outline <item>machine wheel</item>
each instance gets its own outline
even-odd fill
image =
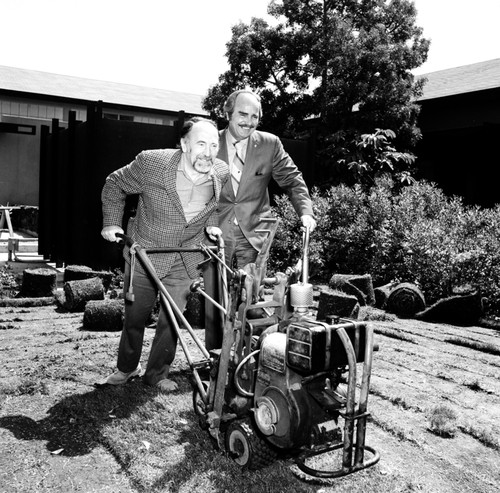
[[[260,469],[269,465],[275,460],[277,454],[266,441],[259,437],[251,425],[249,420],[239,420],[230,423],[225,433],[225,445],[226,451],[235,462],[244,468],[252,470]]]
[[[193,390],[192,400],[193,406],[194,411],[197,416],[205,416],[207,412],[206,406],[202,399],[198,388],[195,386]],[[209,383],[205,381],[202,381],[202,384],[206,392],[208,393]]]

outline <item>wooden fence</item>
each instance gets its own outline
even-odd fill
[[[38,227],[39,241],[39,253],[59,266],[66,265],[86,265],[96,269],[111,269],[122,266],[121,247],[103,240],[100,234],[102,227],[101,193],[106,177],[113,171],[131,162],[139,152],[146,149],[165,148],[175,148],[179,139],[179,131],[184,122],[185,114],[181,111],[174,126],[156,125],[104,119],[99,105],[89,105],[87,122],[76,122],[74,111],[70,113],[68,128],[61,128],[57,119],[53,120],[52,127],[41,126],[39,221]],[[314,166],[310,158],[312,150],[310,142],[283,140],[284,146],[303,173],[308,185],[315,181]],[[127,222],[134,205],[134,198],[129,199],[123,224]],[[282,193],[277,186],[271,186],[270,193]]]
[[[102,239],[100,232],[102,228],[101,191],[107,176],[113,171],[131,162],[140,151],[147,149],[175,147],[178,137],[178,128],[184,121],[184,113],[180,111],[176,126],[156,125],[104,119],[99,105],[89,106],[87,122],[76,122],[75,112],[70,112],[68,128],[60,128],[58,120],[54,118],[51,129],[44,125],[41,130],[39,224],[39,253],[59,266],[63,264],[86,265],[98,269],[121,266],[121,248]]]

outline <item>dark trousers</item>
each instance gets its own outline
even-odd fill
[[[225,256],[225,261],[228,266],[234,268],[242,268],[249,263],[255,262],[258,253],[255,249],[248,241],[237,224],[233,224],[229,235],[224,238]],[[205,345],[207,349],[216,349],[222,346],[223,329],[224,329],[219,309],[206,300],[205,305]],[[205,292],[215,300],[220,301],[220,292],[221,288],[216,265],[213,263],[208,264],[203,273]]]
[[[259,252],[250,244],[238,225],[233,223],[229,235],[224,240],[226,262],[228,266],[239,268],[242,268],[249,263],[254,263]]]
[[[133,276],[133,290],[135,298],[133,302],[125,301],[125,318],[119,346],[117,368],[126,373],[133,371],[138,366],[141,356],[145,327],[157,298],[158,288],[148,274],[141,273],[136,270]],[[161,303],[154,339],[152,344],[144,377],[145,384],[153,385],[168,377],[170,366],[175,356],[177,344],[177,336],[167,313]],[[179,255],[170,272],[161,281],[177,306],[183,313],[192,282]],[[124,289],[126,290],[130,283],[130,267],[126,263]]]

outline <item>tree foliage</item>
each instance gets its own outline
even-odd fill
[[[377,129],[373,134],[362,134],[359,139],[351,149],[344,149],[345,157],[338,160],[340,164],[346,165],[355,181],[369,188],[374,184],[376,179],[386,174],[391,175],[397,181],[397,185],[409,185],[415,181],[408,170],[415,163],[415,157],[412,153],[406,152],[399,152],[391,145],[391,141],[396,138],[396,134],[390,129]]]
[[[429,43],[422,35],[422,28],[415,26],[416,10],[412,0],[272,0],[267,8],[273,23],[254,17],[249,24],[241,23],[233,26],[226,54],[230,69],[219,76],[218,83],[209,89],[203,107],[217,117],[222,117],[221,110],[224,99],[234,90],[247,87],[259,93],[262,99],[264,116],[261,127],[287,137],[297,137],[308,128],[307,123],[315,122],[323,157],[335,164],[346,157],[361,135],[374,133],[378,129],[391,129],[397,133],[397,145],[406,150],[411,149],[420,136],[416,123],[419,108],[414,100],[421,94],[423,81],[415,81],[411,71],[426,61]]]

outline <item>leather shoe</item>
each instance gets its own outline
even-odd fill
[[[136,369],[130,372],[126,373],[119,370],[108,376],[103,383],[110,385],[121,385],[125,383],[131,379],[140,375],[141,369],[141,365],[139,364]]]
[[[172,392],[178,390],[178,386],[177,383],[172,380],[168,379],[162,379],[156,383],[156,387],[163,392],[167,393]]]

